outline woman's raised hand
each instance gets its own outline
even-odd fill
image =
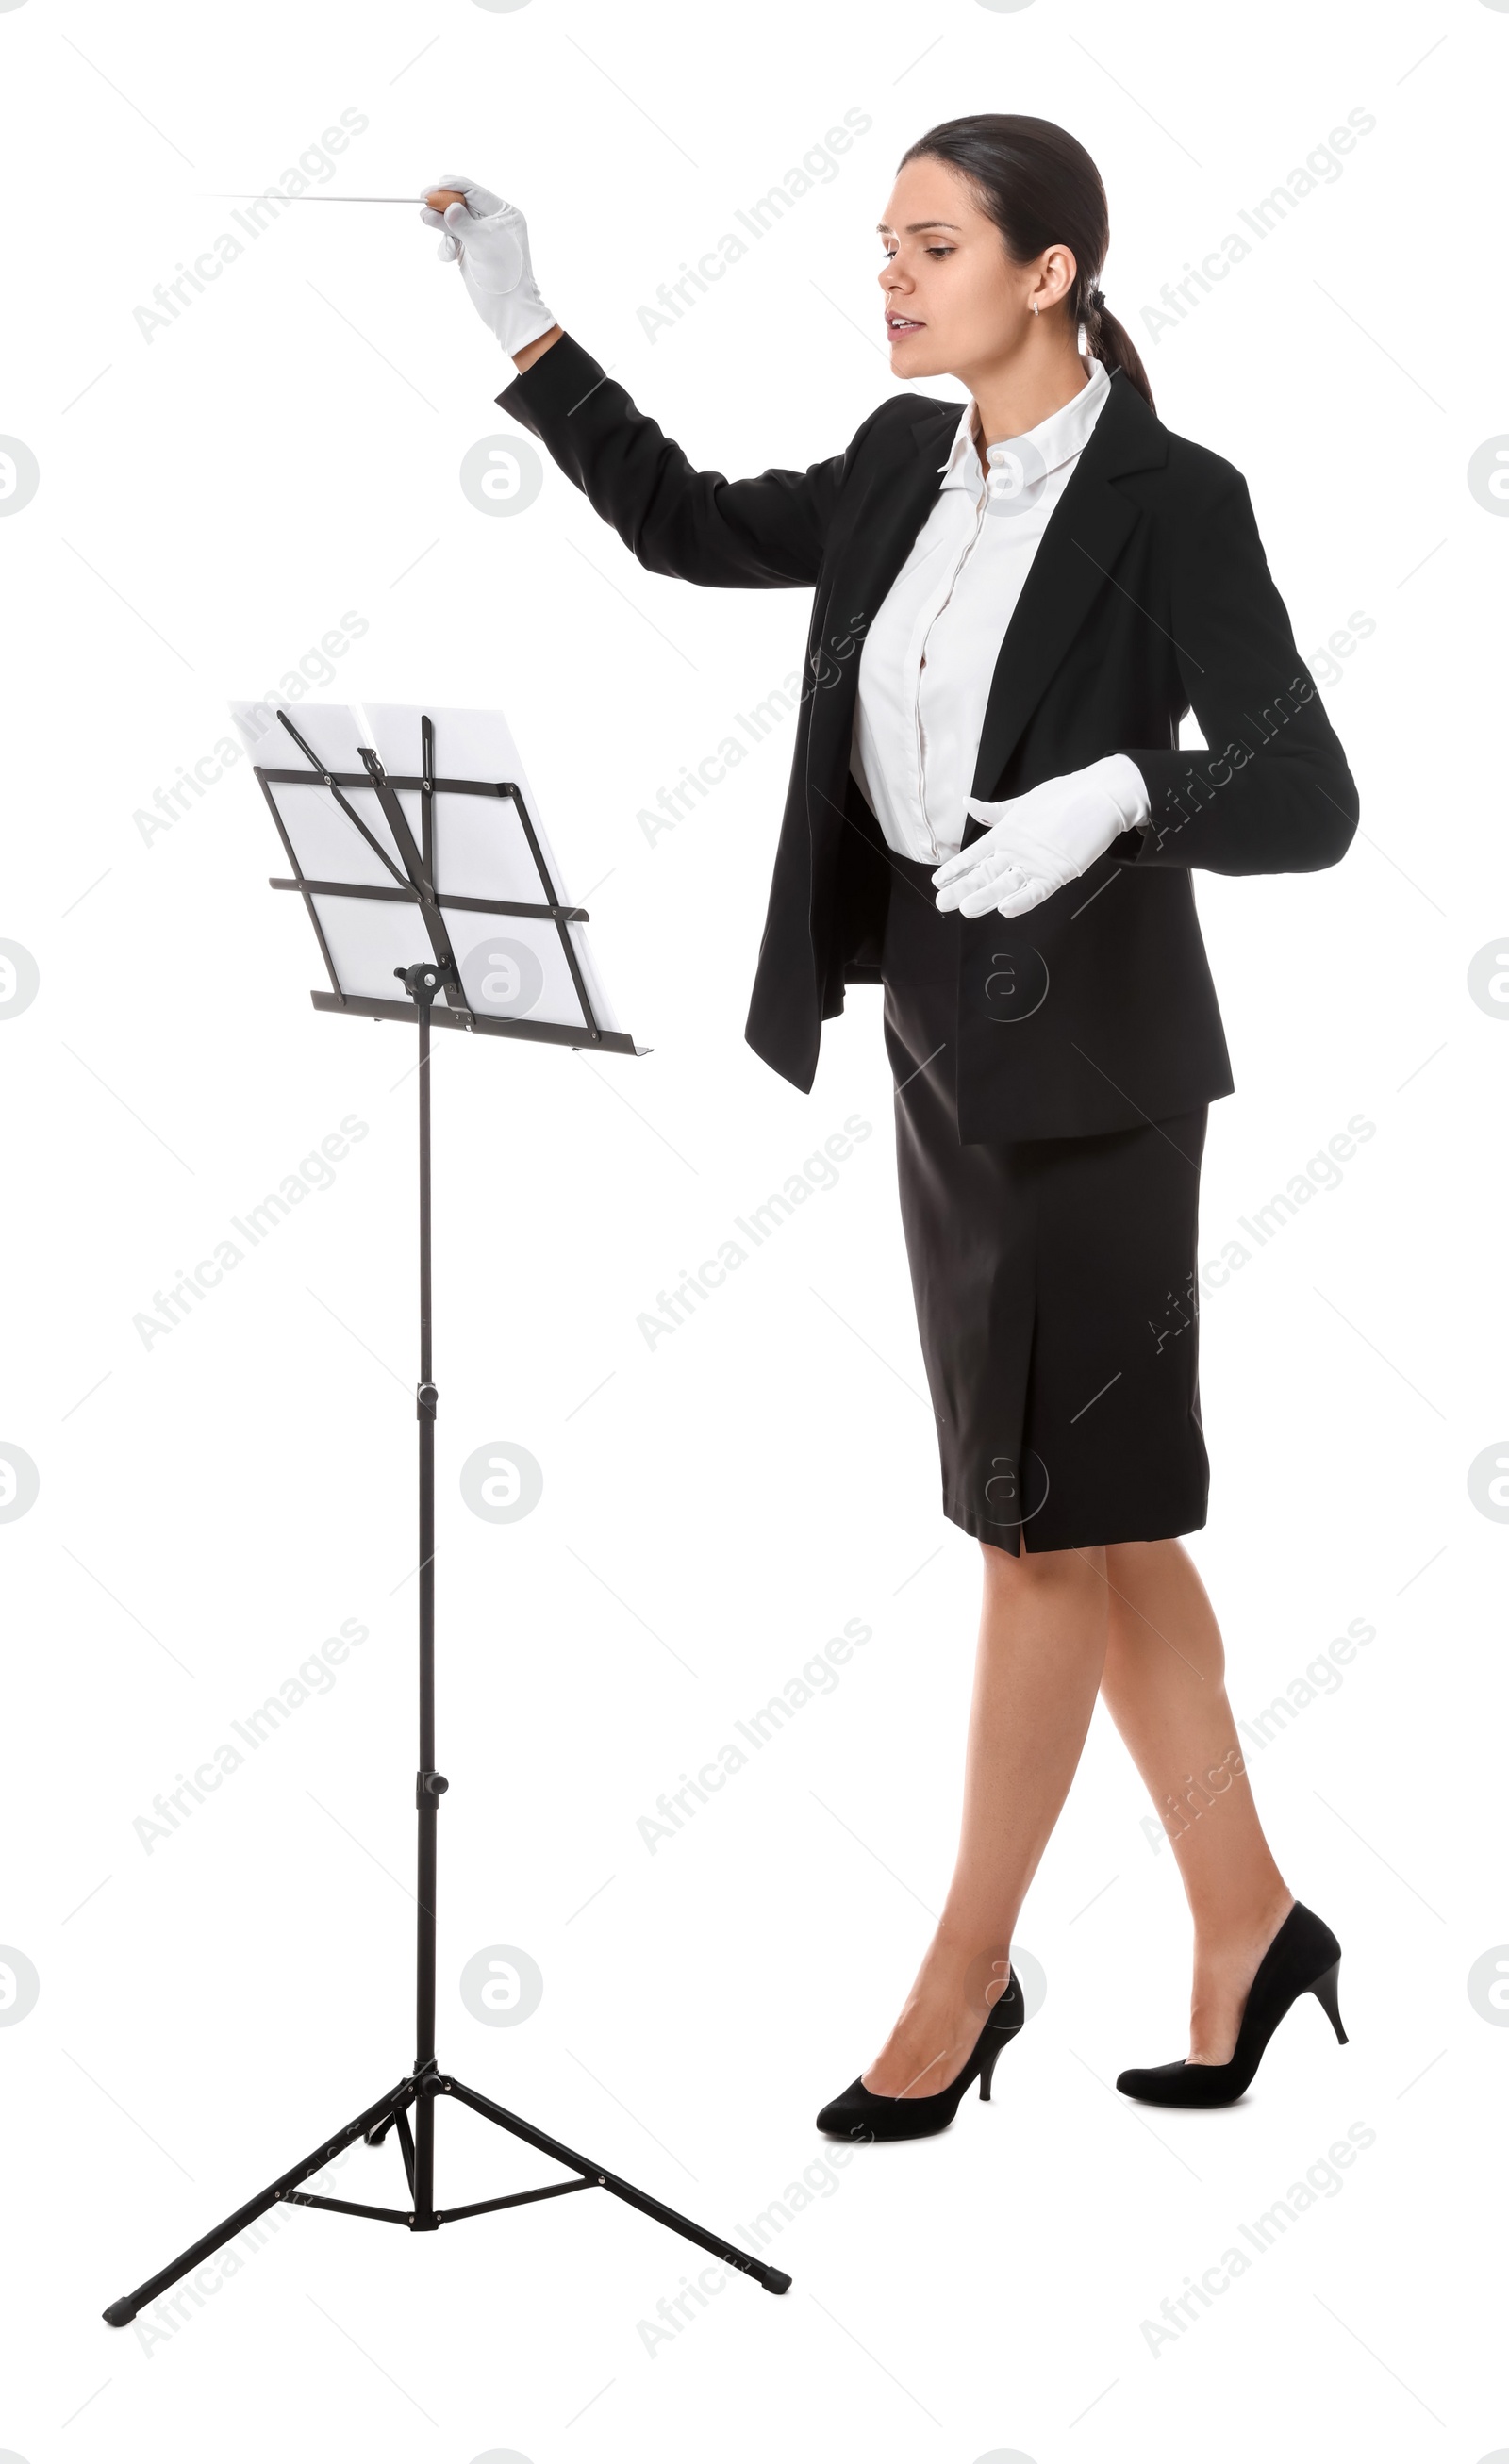
[[[514,355],[550,330],[557,320],[540,297],[531,266],[527,228],[521,211],[465,175],[452,174],[431,183],[422,193],[422,221],[443,233],[438,253],[443,261],[458,262],[464,285],[476,308],[507,353]]]

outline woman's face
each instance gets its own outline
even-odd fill
[[[893,375],[908,379],[965,372],[1011,355],[1033,321],[1032,300],[1043,314],[1067,295],[1076,272],[1073,252],[1057,246],[1028,265],[1016,267],[1008,255],[1000,229],[981,209],[965,175],[939,160],[920,157],[901,166],[878,231],[887,257],[879,272]]]

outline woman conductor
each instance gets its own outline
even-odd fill
[[[1194,1924],[1189,2057],[1121,2075],[1124,2094],[1161,2105],[1226,2105],[1244,2092],[1287,2009],[1313,1991],[1341,2037],[1335,1934],[1289,1892],[1259,1825],[1225,1688],[1222,1639],[1180,1537],[1205,1524],[1209,1474],[1199,1412],[1194,1284],[1198,1182],[1209,1104],[1233,1087],[1190,874],[1309,871],[1337,862],[1356,829],[1357,792],[1268,570],[1241,474],[1161,425],[1138,354],[1098,289],[1110,233],[1102,182],[1083,147],[1049,121],[984,114],[935,126],[904,155],[879,229],[884,319],[897,378],[954,377],[969,401],[894,394],[832,458],[736,481],[698,470],[543,305],[520,212],[461,177],[425,213],[518,373],[500,397],[650,570],[719,587],[806,587],[814,593],[794,760],[745,1036],[757,1053],[805,1092],[847,983],[880,982],[894,1075],[900,1206],[942,1460],[943,1512],[983,1546],[983,1602],[957,1863],[937,1931],[890,2036],[867,2070],[818,2114],[824,2131],[869,2141],[942,2130],[1023,2022],[1009,1946],[1023,1899],[1067,1794],[1098,1690],[1160,1811],[1189,1808],[1173,1843]],[[1179,721],[1192,708],[1206,744],[1181,751]]]

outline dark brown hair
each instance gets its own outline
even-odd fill
[[[938,159],[961,172],[971,184],[982,209],[1001,231],[1008,254],[1017,264],[1029,263],[1056,242],[1074,251],[1077,279],[1067,304],[1076,323],[1083,325],[1090,353],[1110,369],[1121,369],[1151,407],[1153,400],[1144,366],[1126,330],[1105,306],[1098,283],[1109,244],[1109,212],[1104,187],[1093,159],[1066,130],[1047,121],[1019,115],[979,114],[938,123],[906,150],[900,165],[920,157]]]

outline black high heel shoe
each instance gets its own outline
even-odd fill
[[[1328,1925],[1297,1901],[1263,1957],[1250,1989],[1232,2060],[1221,2065],[1181,2061],[1121,2072],[1116,2083],[1120,2092],[1137,2101],[1164,2106],[1207,2109],[1230,2104],[1244,2094],[1256,2072],[1267,2044],[1286,2013],[1307,1992],[1314,1993],[1330,2021],[1340,2044],[1348,2041],[1339,2013],[1337,1987],[1342,1947]]]
[[[990,2101],[992,2074],[1001,2050],[1020,2032],[1026,2017],[1021,1987],[1013,1972],[1002,1993],[989,2008],[982,2031],[961,2073],[943,2090],[931,2096],[913,2098],[878,2096],[868,2090],[859,2078],[817,2114],[816,2127],[827,2135],[859,2141],[901,2141],[932,2135],[948,2127],[967,2088],[979,2078],[981,2101]]]

